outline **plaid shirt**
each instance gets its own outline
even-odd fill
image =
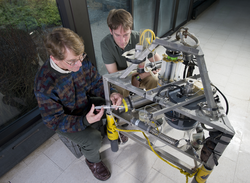
[[[38,72],[35,79],[35,83],[34,92],[38,102],[39,109],[45,125],[51,129],[55,130],[59,130],[63,132],[75,132],[83,130],[89,125],[84,114],[86,114],[88,109],[89,102],[87,96],[95,96],[104,98],[104,94],[103,81],[101,76],[96,69],[86,57],[82,63],[82,65],[78,71],[65,74],[60,73],[52,68],[51,68],[49,60],[45,62]]]

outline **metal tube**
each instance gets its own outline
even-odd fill
[[[213,113],[212,111],[213,118],[216,118],[217,116],[217,114],[215,110],[217,107],[217,106],[214,99],[211,84],[209,83],[211,83],[209,78],[208,73],[205,62],[203,54],[196,56],[197,60],[198,67],[200,72],[200,74],[202,81],[203,86],[205,95],[207,102],[208,107],[212,109]]]
[[[129,109],[142,107],[143,106],[153,103],[152,101],[144,98],[137,95],[130,97],[126,97],[125,100]],[[121,113],[125,111],[125,108],[119,108],[119,113]],[[131,105],[132,103],[132,107]]]
[[[158,137],[159,138],[164,141],[172,145],[176,146],[178,144],[178,140],[177,140],[166,135],[160,132],[153,128],[151,128],[149,132],[151,134]]]

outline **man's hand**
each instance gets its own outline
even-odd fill
[[[102,115],[103,117],[104,112],[104,108],[103,108],[100,110],[95,110],[99,113],[98,114],[94,114],[95,107],[93,103],[92,106],[89,112],[87,113],[86,117],[87,121],[91,124],[101,120]]]
[[[110,96],[110,100],[111,100],[113,105],[120,106],[122,103],[123,96],[119,93],[112,93]]]

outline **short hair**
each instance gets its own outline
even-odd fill
[[[122,26],[124,30],[132,29],[133,23],[133,19],[131,14],[127,11],[123,9],[112,9],[109,13],[107,18],[107,22],[108,26],[111,30],[115,30],[120,26]]]
[[[61,28],[56,28],[54,29],[45,37],[44,42],[46,48],[49,54],[50,55],[59,60],[64,60],[65,58],[65,54],[66,48],[67,48],[73,51],[76,56],[82,54],[84,51],[84,43],[82,38],[74,32],[71,30],[67,28],[59,27]]]

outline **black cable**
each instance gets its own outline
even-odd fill
[[[195,68],[193,64],[190,64],[187,72],[187,77],[189,77],[193,75],[193,72]]]
[[[183,73],[183,79],[186,78],[186,73],[187,65],[185,63],[185,67]]]
[[[215,85],[211,84],[213,86],[217,89],[215,90],[218,90],[220,94],[221,94],[224,99],[226,103],[226,113],[227,115],[229,111],[229,107],[227,99],[224,95]]]

